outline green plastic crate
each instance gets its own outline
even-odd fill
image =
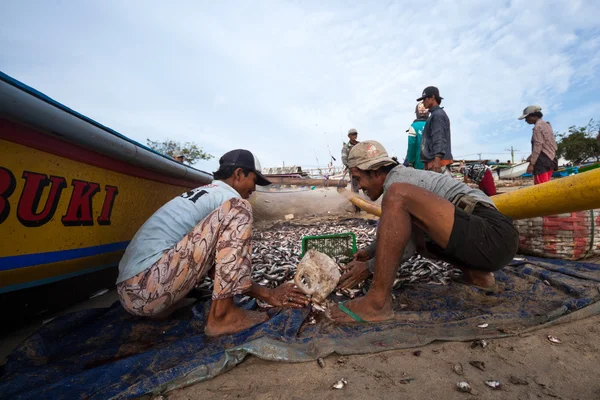
[[[349,232],[343,233],[315,236],[307,236],[302,238],[302,257],[309,249],[315,249],[320,252],[326,254],[332,258],[340,256],[344,256],[351,259],[357,250],[356,243],[356,234]]]

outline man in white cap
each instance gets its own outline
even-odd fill
[[[348,157],[349,153],[354,146],[359,143],[357,139],[358,134],[356,129],[353,128],[348,131],[348,137],[349,139],[348,143],[344,143],[341,152],[342,162],[345,168],[349,170],[348,165]],[[351,178],[352,191],[358,194],[358,186],[355,179]],[[361,211],[359,207],[354,206],[355,212],[358,213]]]
[[[434,241],[426,248],[437,257],[451,263],[464,272],[460,282],[484,292],[493,292],[497,290],[493,273],[505,267],[513,258],[518,248],[519,235],[511,220],[498,211],[489,197],[482,192],[444,174],[404,167],[389,157],[384,147],[376,141],[366,141],[358,144],[350,152],[348,162],[352,174],[358,181],[359,186],[372,201],[382,196],[382,212],[376,235],[375,262],[372,284],[366,296],[340,304],[331,310],[332,319],[339,322],[377,322],[393,319],[392,288],[403,253],[413,234],[417,241],[417,251],[424,252],[424,232]],[[370,255],[361,252],[355,262],[350,263],[340,282],[340,287],[348,287],[346,282],[359,283],[369,276],[368,266],[362,261]]]
[[[225,153],[219,161],[219,169],[213,174],[215,179],[212,183],[196,188],[173,199],[160,208],[143,224],[129,244],[119,264],[119,276],[117,280],[117,289],[121,304],[131,314],[142,317],[164,318],[184,303],[185,296],[208,275],[214,280],[214,286],[211,305],[204,332],[209,337],[239,332],[266,320],[267,314],[240,309],[236,306],[233,299],[235,295],[246,294],[278,307],[305,307],[308,303],[306,296],[291,284],[282,285],[274,289],[268,289],[252,281],[251,241],[253,218],[251,205],[247,200],[257,184],[263,186],[271,184],[262,174],[259,160],[248,150],[238,149]]]
[[[175,153],[174,151],[173,157],[177,162],[182,163],[183,163],[185,158],[182,152],[180,151],[176,151]]]
[[[532,137],[531,141],[532,145],[532,153],[527,159],[530,163],[526,173],[534,174],[534,184],[537,185],[549,181],[558,164],[556,157],[557,145],[554,137],[554,133],[550,124],[542,119],[543,115],[541,106],[533,105],[525,108],[522,115],[517,119],[521,120],[525,119],[528,124],[534,125]]]

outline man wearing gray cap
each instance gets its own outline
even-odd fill
[[[349,289],[370,276],[366,259],[375,257],[372,283],[368,292],[364,297],[341,303],[330,311],[332,319],[338,322],[377,322],[393,319],[392,290],[402,256],[412,237],[417,238],[417,251],[422,253],[425,248],[437,257],[452,264],[463,271],[460,283],[469,285],[484,293],[495,292],[497,288],[493,272],[500,270],[509,263],[517,252],[519,235],[509,218],[498,211],[489,197],[482,192],[444,174],[404,167],[388,156],[384,147],[376,141],[365,141],[356,145],[349,154],[348,164],[360,187],[373,202],[382,196],[381,214],[376,235],[376,245],[370,255],[364,249],[356,254],[356,260],[347,265],[347,272],[341,277],[339,287]],[[425,232],[433,241],[426,245],[423,238]]]
[[[348,163],[348,156],[351,150],[355,145],[359,143],[357,140],[357,136],[358,134],[356,129],[352,128],[348,132],[349,143],[344,143],[341,152],[342,162],[346,169],[349,170]],[[358,185],[355,179],[351,177],[352,192],[358,193]],[[361,211],[359,207],[354,206],[355,212],[358,213]]]
[[[535,185],[549,181],[558,164],[556,157],[557,146],[552,128],[550,124],[542,119],[543,115],[541,106],[533,105],[525,108],[522,115],[517,119],[521,120],[525,119],[528,124],[534,125],[532,137],[531,141],[532,145],[532,153],[527,159],[530,163],[526,173],[534,174],[534,183]]]

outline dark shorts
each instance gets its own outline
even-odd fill
[[[444,260],[456,265],[489,272],[497,271],[505,267],[514,257],[518,250],[519,234],[517,230],[513,225],[512,220],[495,209],[478,204],[471,215],[459,208],[455,208],[455,220],[447,248],[442,250],[437,244],[428,249]]]

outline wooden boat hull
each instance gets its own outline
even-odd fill
[[[501,179],[508,179],[517,178],[525,174],[529,165],[529,162],[523,162],[525,163],[518,164],[510,168],[502,169],[497,170],[498,176]]]
[[[211,175],[177,163],[105,128],[59,104],[53,104],[51,99],[37,96],[0,73],[0,232],[2,239],[0,246],[0,294],[8,293],[100,271],[117,265],[127,245],[141,225],[160,207],[174,197],[192,188],[211,182]]]
[[[0,194],[2,201],[0,208],[0,225],[2,232],[8,236],[0,248],[0,293],[19,289],[94,271],[117,264],[127,245],[137,230],[153,212],[169,200],[193,187],[178,183],[170,184],[106,169],[114,160],[100,158],[100,164],[106,163],[105,167],[87,164],[80,159],[94,156],[83,149],[76,149],[79,160],[63,157],[22,144],[6,140],[7,135],[17,140],[24,136],[36,136],[36,132],[0,119],[0,146],[2,153],[0,164]],[[49,146],[65,147],[67,143],[53,143]]]

